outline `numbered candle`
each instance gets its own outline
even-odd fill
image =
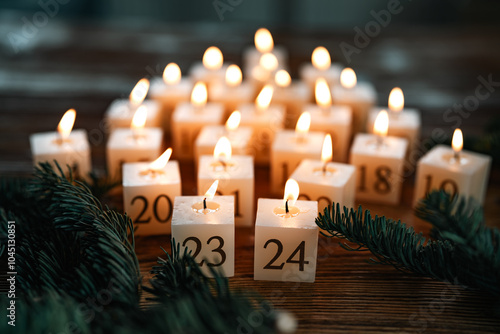
[[[226,277],[234,276],[234,249],[235,245],[234,238],[234,196],[214,196],[216,192],[218,181],[215,181],[204,196],[179,196],[175,198],[172,220],[172,240],[179,244],[181,248],[180,254],[183,254],[186,247],[199,264],[204,274],[211,277],[210,267],[216,270],[221,270]]]
[[[257,97],[255,104],[244,104],[239,107],[241,114],[241,125],[252,128],[252,134],[251,151],[254,156],[256,164],[265,165],[269,163],[270,159],[270,149],[276,132],[284,128],[285,110],[284,106],[280,105],[270,105],[274,90],[271,85],[265,85]]]
[[[346,162],[351,139],[352,115],[352,111],[349,106],[341,105],[332,106],[332,100],[329,87],[325,79],[321,78],[317,80],[315,87],[315,94],[316,104],[309,104],[304,107],[311,115],[311,125],[310,129],[313,131],[322,131],[331,135],[333,142],[333,160],[339,162]]]
[[[365,82],[357,82],[357,78],[355,73],[351,68],[347,68],[342,71],[340,80],[342,85],[335,85],[331,86],[332,95],[334,104],[345,105],[351,107],[353,113],[352,132],[354,134],[365,131],[368,113],[374,105],[376,100],[376,93],[373,85]]]
[[[339,203],[341,210],[344,206],[351,209],[355,204],[355,167],[347,164],[337,163],[331,162],[332,156],[332,140],[329,134],[326,134],[322,150],[321,160],[303,160],[291,175],[292,179],[296,180],[300,187],[300,198],[308,200],[316,200],[318,203],[318,210],[323,213],[325,208],[332,205],[332,202]]]
[[[311,63],[304,64],[299,71],[301,79],[312,89],[314,89],[317,79],[321,78],[325,80],[329,85],[334,86],[340,84],[340,75],[343,67],[337,63],[332,64],[330,54],[326,48],[322,46],[319,46],[313,50],[311,57]]]
[[[120,99],[114,100],[105,112],[105,118],[107,126],[110,132],[117,128],[128,128],[137,109],[141,105],[147,107],[147,127],[161,127],[163,123],[163,119],[160,104],[154,100],[145,100],[149,90],[150,83],[148,79],[142,78],[135,86],[131,92],[128,99]]]
[[[169,234],[171,231],[171,220],[173,209],[173,204],[175,197],[181,195],[181,181],[179,167],[177,161],[169,161],[172,151],[170,147],[157,159],[153,162],[145,162],[125,163],[123,166],[123,190],[124,210],[132,219],[134,224],[137,228],[135,235]]]
[[[486,193],[492,157],[473,152],[462,150],[463,144],[463,137],[460,129],[456,129],[453,136],[451,148],[443,145],[437,145],[426,154],[419,160],[417,165],[416,184],[414,198],[414,205],[417,205],[419,200],[425,197],[430,191],[442,189],[453,195],[458,195],[466,197],[472,197],[474,201],[482,206]]]
[[[65,173],[69,173],[67,166],[69,166],[73,177],[81,178],[88,178],[91,168],[91,164],[90,149],[86,131],[82,129],[72,130],[76,116],[76,111],[70,108],[63,116],[60,121],[57,128],[57,132],[51,132],[37,133],[30,135],[30,143],[33,161],[35,166],[42,162],[49,162],[56,171],[55,160]]]
[[[161,153],[161,148],[163,136],[163,131],[159,128],[144,128],[147,117],[147,110],[145,106],[140,106],[135,113],[131,123],[130,128],[118,128],[113,131],[110,136],[107,143],[106,150],[107,166],[109,175],[114,179],[121,179],[122,175],[122,165],[126,162],[154,161]]]
[[[387,111],[384,110],[379,113],[375,122],[374,129],[375,134],[357,134],[354,141],[351,151],[350,164],[355,166],[357,170],[357,177],[356,200],[384,204],[398,204],[400,201],[403,178],[402,179],[403,172],[404,160],[408,146],[408,142],[405,138],[391,137],[387,137],[388,119]]]
[[[254,220],[254,170],[253,157],[246,155],[231,155],[231,143],[227,137],[221,137],[217,143],[212,156],[208,155],[202,155],[200,159],[198,171],[198,191],[200,195],[214,180],[219,179],[218,192],[219,195],[230,195],[234,196],[235,210],[234,208],[236,226],[252,227]]]
[[[174,151],[178,159],[189,160],[194,158],[194,144],[197,137],[202,128],[207,125],[216,125],[221,124],[224,112],[224,106],[218,103],[207,103],[207,87],[203,82],[199,82],[194,85],[190,103],[183,102],[177,106],[172,116],[172,130]]]
[[[314,159],[319,160],[321,157],[321,151],[325,133],[321,132],[309,132],[311,117],[308,112],[304,112],[297,122],[295,131],[291,130],[282,130],[277,133],[272,146],[271,169],[271,193],[277,193],[281,192],[286,181],[294,170],[300,163],[304,159]]]
[[[198,63],[193,65],[190,71],[190,76],[194,82],[202,81],[208,86],[210,87],[215,84],[223,83],[225,78],[225,74],[227,69],[227,65],[223,65],[223,55],[220,49],[214,46],[211,46],[205,50],[202,60],[202,63]]]
[[[299,187],[296,181],[289,180],[285,188],[284,200],[259,198],[255,230],[254,265],[254,280],[261,280],[307,282],[315,282],[318,239],[318,226],[314,223],[318,213],[318,203],[314,201],[308,201],[296,200],[299,195]]]

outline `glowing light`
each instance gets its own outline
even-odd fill
[[[76,111],[73,109],[68,109],[62,117],[58,125],[57,129],[63,141],[69,136],[72,130],[76,117]]]
[[[286,202],[288,201],[288,207],[289,207],[294,205],[299,195],[299,186],[297,182],[293,179],[288,179],[285,185],[284,196],[284,202],[285,206],[287,204]]]
[[[215,180],[208,190],[207,191],[204,196],[206,197],[204,198],[209,200],[213,198],[217,190],[218,184],[219,184],[219,180]]]
[[[389,119],[388,114],[386,110],[381,110],[378,114],[375,120],[374,127],[374,133],[380,137],[383,137],[387,136]]]
[[[277,69],[279,64],[278,60],[274,54],[270,53],[265,53],[260,57],[259,61],[259,65],[263,68],[268,71],[273,71]]]
[[[259,110],[266,110],[269,106],[271,102],[274,90],[272,86],[268,84],[263,87],[261,91],[258,95],[256,99],[256,103]]]
[[[317,105],[321,107],[328,107],[332,105],[332,98],[331,94],[330,89],[327,82],[324,78],[319,78],[316,80],[315,87],[315,97]]]
[[[275,77],[275,81],[278,86],[282,87],[286,87],[290,86],[291,82],[291,77],[289,73],[285,70],[280,70],[276,72]]]
[[[225,125],[226,130],[230,132],[236,130],[239,126],[241,119],[241,112],[235,109],[226,122]]]
[[[315,48],[312,54],[311,60],[314,67],[320,70],[324,70],[328,69],[331,65],[331,59],[330,55],[328,51],[325,47],[321,46]]]
[[[210,46],[205,52],[202,60],[204,67],[210,70],[217,70],[221,68],[223,64],[223,55],[219,48],[218,48],[214,46]]]
[[[233,65],[228,66],[227,71],[226,69],[225,80],[227,85],[231,87],[239,86],[241,84],[242,80],[242,72],[239,66],[233,64]]]
[[[137,106],[141,104],[144,100],[148,93],[149,87],[150,87],[150,83],[148,79],[142,78],[144,79],[139,80],[135,86],[132,90],[129,96],[129,100],[130,102],[133,106]]]
[[[350,89],[356,86],[357,82],[356,74],[352,68],[346,68],[342,70],[340,78],[341,84],[344,88]]]
[[[182,75],[180,68],[176,63],[169,63],[165,68],[163,74],[163,78],[164,82],[168,85],[174,85],[179,83],[181,79]]]
[[[218,140],[213,152],[214,159],[222,161],[226,161],[230,160],[232,153],[231,143],[227,137],[223,136]]]
[[[402,91],[400,87],[396,87],[391,90],[391,91],[389,95],[388,104],[390,110],[393,111],[398,112],[404,109],[404,96]]]
[[[274,43],[273,38],[269,30],[265,28],[261,28],[256,31],[254,38],[254,42],[256,47],[259,52],[264,53],[270,52],[272,51],[274,47]]]
[[[322,148],[321,161],[325,164],[331,161],[333,156],[332,139],[330,134],[326,134],[324,140]]]
[[[132,130],[136,131],[138,130],[140,131],[145,126],[147,119],[147,110],[146,106],[142,105],[136,110],[132,119],[131,126]]]
[[[309,130],[311,122],[311,116],[309,112],[305,111],[300,116],[296,124],[295,132],[297,136],[302,138],[306,136]]]
[[[163,169],[167,164],[170,158],[172,153],[172,149],[170,148],[168,148],[163,154],[150,164],[150,169],[154,171],[158,171]]]
[[[192,91],[191,98],[191,102],[194,106],[199,107],[204,107],[207,102],[208,95],[207,88],[206,84],[203,82],[197,82],[194,87]]]
[[[456,128],[458,129],[455,129],[452,139],[452,147],[455,153],[458,154],[462,151],[463,147],[463,134],[461,130],[462,129]]]

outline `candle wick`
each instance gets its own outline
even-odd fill
[[[207,209],[206,200],[206,196],[203,200],[203,209],[206,210]]]
[[[322,167],[322,172],[324,176],[326,173],[327,167],[327,163],[325,162]]]
[[[458,161],[456,162],[460,161],[460,152],[456,151],[455,151],[453,156],[455,161]]]
[[[285,202],[285,211],[287,215],[289,212],[288,201],[287,199]]]
[[[378,149],[383,146],[384,137],[380,135],[377,136],[376,145],[377,149]]]
[[[221,159],[219,159],[219,161],[222,166],[224,170],[226,170],[227,164]]]

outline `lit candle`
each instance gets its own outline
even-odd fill
[[[194,144],[197,137],[203,127],[207,125],[217,125],[222,123],[224,111],[224,105],[217,103],[207,103],[207,87],[202,81],[195,84],[191,97],[191,103],[182,103],[177,106],[172,115],[172,139],[175,153],[178,159],[189,160],[194,158]]]
[[[285,189],[284,200],[274,199],[258,199],[258,206],[255,230],[254,265],[254,280],[263,280],[305,282],[315,282],[318,236],[318,226],[314,223],[318,213],[318,202],[298,200],[299,192],[299,186],[295,180],[288,180]]]
[[[72,130],[76,116],[76,110],[70,109],[63,115],[57,128],[57,132],[51,132],[37,133],[30,135],[30,143],[33,161],[35,166],[42,162],[47,162],[51,164],[56,171],[54,160],[58,163],[65,173],[69,173],[67,166],[70,166],[73,177],[82,178],[88,178],[91,171],[91,163],[90,148],[86,131],[82,129]]]
[[[117,99],[112,102],[105,113],[105,119],[110,132],[117,128],[127,128],[129,127],[135,112],[140,105],[147,107],[147,127],[161,127],[163,123],[160,104],[154,100],[145,100],[149,90],[150,84],[148,79],[142,78],[144,79],[139,80],[130,93],[128,99]]]
[[[270,181],[271,187],[270,189],[272,193],[277,193],[281,192],[286,181],[294,170],[300,163],[304,159],[320,159],[321,155],[321,148],[325,133],[321,132],[309,132],[311,117],[309,112],[304,112],[299,118],[296,125],[295,131],[291,130],[284,130],[277,132],[276,136],[273,143],[271,153],[271,176]]]
[[[251,127],[253,131],[252,134],[252,144],[251,150],[257,164],[264,165],[269,163],[270,159],[270,148],[276,132],[284,128],[285,107],[281,105],[270,105],[274,90],[272,85],[265,85],[262,89],[256,99],[255,104],[244,104],[238,107],[241,113],[241,125]]]
[[[453,136],[451,148],[444,145],[438,145],[433,148],[420,159],[417,165],[416,184],[414,198],[414,205],[417,205],[419,200],[425,197],[427,193],[433,190],[443,189],[452,195],[458,195],[468,197],[472,197],[477,204],[483,205],[487,187],[492,157],[483,154],[462,150],[463,144],[463,137],[461,129],[456,129]]]
[[[224,126],[218,125],[204,126],[198,136],[195,143],[195,161],[198,162],[201,155],[210,155],[213,151],[218,141],[222,136],[226,136],[229,140],[231,144],[233,154],[238,155],[244,155],[251,154],[250,146],[252,135],[252,128],[245,126],[239,126],[241,119],[241,113],[236,109],[229,117]]]
[[[346,162],[351,138],[352,111],[349,106],[341,105],[332,105],[332,101],[330,89],[325,79],[318,78],[315,87],[315,94],[316,104],[308,104],[303,108],[311,114],[311,125],[310,129],[313,131],[322,131],[331,135],[333,142],[333,160],[339,162]]]
[[[342,66],[338,63],[331,63],[331,59],[330,54],[326,48],[322,46],[318,46],[313,51],[311,57],[311,63],[303,64],[299,71],[300,77],[311,89],[314,89],[316,81],[320,78],[324,79],[328,84],[333,86],[340,84],[340,74],[342,70]]]
[[[201,81],[205,83],[210,89],[212,85],[224,83],[226,70],[227,70],[227,65],[223,65],[223,55],[220,49],[214,46],[211,46],[205,50],[202,60],[202,63],[197,63],[192,66],[190,70],[190,75],[193,81],[196,82]]]
[[[356,199],[362,201],[387,204],[398,204],[400,200],[403,180],[402,176],[404,161],[408,146],[408,141],[403,138],[387,136],[388,123],[389,121],[387,111],[382,110],[377,117],[374,126],[374,134],[357,134],[351,149],[350,164],[357,168],[357,178]]]
[[[220,83],[209,88],[209,97],[210,101],[221,103],[225,106],[225,113],[224,118],[226,119],[230,114],[233,111],[241,104],[251,102],[254,97],[255,91],[254,86],[248,82],[242,82],[242,73],[240,68],[236,65],[229,65],[226,72],[224,85]]]
[[[357,78],[355,72],[350,68],[345,68],[341,73],[340,79],[341,85],[333,85],[331,88],[334,104],[345,105],[351,107],[353,113],[352,132],[354,134],[365,130],[368,112],[373,107],[376,100],[376,92],[374,88],[370,83],[364,82],[357,82]]]
[[[390,93],[388,101],[390,122],[389,123],[388,135],[404,138],[408,139],[409,143],[408,157],[413,166],[417,161],[419,152],[416,151],[421,127],[421,120],[420,111],[417,109],[404,108],[404,96],[402,90],[398,87],[394,87]],[[368,133],[372,130],[375,119],[378,113],[383,108],[373,108],[370,113],[368,118],[367,127]]]
[[[163,128],[166,133],[170,133],[171,124],[171,116],[174,109],[179,103],[189,101],[193,87],[193,83],[190,78],[182,78],[182,73],[180,67],[175,63],[169,63],[164,70],[162,78],[152,78],[151,83],[150,94],[151,98],[158,102],[161,106],[163,118]]]
[[[284,105],[286,108],[286,122],[285,126],[288,124],[295,124],[305,105],[311,100],[312,92],[310,88],[306,84],[301,81],[291,79],[290,75],[287,71],[282,69],[276,72],[274,80],[275,83],[272,103]]]
[[[107,143],[106,150],[107,164],[108,172],[113,179],[121,179],[122,171],[122,165],[126,162],[153,161],[160,155],[163,136],[163,131],[159,128],[144,128],[147,121],[147,110],[145,106],[140,106],[135,113],[129,128],[118,128],[113,131],[110,136]]]
[[[169,234],[171,230],[171,220],[173,209],[173,202],[176,196],[181,196],[181,181],[179,167],[177,161],[169,161],[172,151],[169,147],[162,155],[152,162],[143,162],[125,163],[123,166],[123,190],[124,210],[132,219],[134,224],[137,228],[135,235]]]
[[[236,226],[241,226],[252,227],[254,220],[254,176],[253,157],[246,155],[232,155],[231,148],[231,141],[226,137],[221,137],[218,141],[214,149],[213,157],[209,155],[201,155],[198,171],[198,189],[200,196],[202,190],[212,183],[215,179],[219,179],[218,195],[230,195],[234,196],[235,202],[235,222]]]
[[[217,190],[218,181],[215,181],[205,194],[204,196],[176,196],[174,203],[174,210],[172,218],[172,240],[180,244],[181,252],[179,253],[183,255],[186,247],[198,262],[204,274],[210,277],[212,276],[210,269],[221,270],[226,277],[234,276],[234,250],[235,246],[234,237],[234,196],[214,196]]]

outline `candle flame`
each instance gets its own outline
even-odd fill
[[[316,80],[315,87],[315,97],[317,105],[321,107],[328,107],[332,105],[332,98],[330,89],[327,82],[324,78],[319,78]]]
[[[217,190],[218,184],[219,184],[219,180],[215,180],[208,190],[207,191],[204,196],[205,196],[205,198],[209,200],[213,198]]]
[[[241,119],[241,112],[237,110],[233,111],[228,119],[225,124],[225,127],[227,131],[232,131],[236,130],[239,126]]]
[[[291,77],[289,73],[285,70],[282,69],[282,70],[277,71],[275,75],[275,81],[278,86],[282,87],[286,87],[290,86],[291,82]]]
[[[148,93],[149,88],[150,84],[149,80],[145,78],[141,79],[141,81],[140,79],[132,90],[129,96],[129,100],[130,102],[133,106],[137,106],[141,104],[144,100]]]
[[[141,105],[135,112],[133,118],[132,117],[131,128],[134,130],[138,130],[143,129],[145,125],[147,120],[147,107],[143,105]]]
[[[346,68],[342,70],[340,78],[341,84],[344,88],[350,89],[356,86],[357,82],[356,74],[352,68]]]
[[[263,68],[268,71],[273,71],[277,69],[279,64],[277,58],[274,54],[270,53],[265,53],[260,57],[259,61],[259,65]]]
[[[381,110],[378,114],[375,120],[374,127],[374,133],[379,136],[383,137],[387,136],[389,119],[388,114],[386,110]]]
[[[331,136],[330,134],[326,134],[324,140],[322,148],[321,161],[325,164],[332,160],[333,155],[332,140]]]
[[[214,46],[210,46],[205,52],[203,56],[203,60],[202,60],[204,67],[210,70],[217,70],[221,68],[223,63],[223,55],[219,48],[218,48]]]
[[[256,99],[256,103],[259,110],[264,110],[268,108],[271,102],[274,90],[272,86],[269,84],[263,87],[261,91],[258,95]]]
[[[315,48],[312,54],[311,58],[313,66],[319,70],[324,70],[328,69],[331,65],[331,59],[330,55],[328,51],[325,47],[321,46]]]
[[[170,148],[168,148],[163,154],[150,164],[150,169],[156,171],[162,170],[167,164],[170,158],[172,153],[172,149]]]
[[[191,103],[194,105],[198,107],[204,107],[207,102],[208,95],[207,88],[207,87],[205,83],[200,81],[196,83],[192,91],[191,98]]]
[[[310,127],[311,121],[311,116],[309,112],[305,111],[300,116],[296,124],[296,126],[295,131],[297,135],[302,137],[306,135],[307,135],[308,132]]]
[[[456,128],[453,135],[452,140],[452,146],[453,150],[457,153],[460,153],[463,147],[463,134],[461,130],[462,129]]]
[[[299,195],[299,186],[297,182],[293,179],[288,179],[285,185],[284,196],[284,202],[285,206],[287,201],[288,201],[288,205],[289,207],[294,205]]]
[[[227,137],[223,136],[218,140],[213,152],[214,159],[219,160],[226,161],[230,160],[232,153],[231,143]]]
[[[396,112],[398,112],[404,109],[404,97],[403,92],[400,87],[396,87],[391,90],[388,100],[388,105],[390,110]]]
[[[176,63],[169,63],[165,68],[163,74],[163,78],[164,82],[168,85],[174,85],[179,83],[181,79],[182,75],[180,68]]]
[[[242,80],[242,72],[239,66],[233,64],[228,67],[226,71],[225,78],[226,84],[231,87],[239,86],[241,84]]]
[[[70,134],[72,130],[75,121],[76,115],[76,111],[73,109],[68,109],[62,117],[58,125],[57,129],[62,139],[65,140]]]
[[[274,47],[274,43],[273,38],[269,30],[265,28],[261,28],[256,31],[254,38],[254,42],[256,47],[259,52],[264,53],[270,52],[272,51]]]

